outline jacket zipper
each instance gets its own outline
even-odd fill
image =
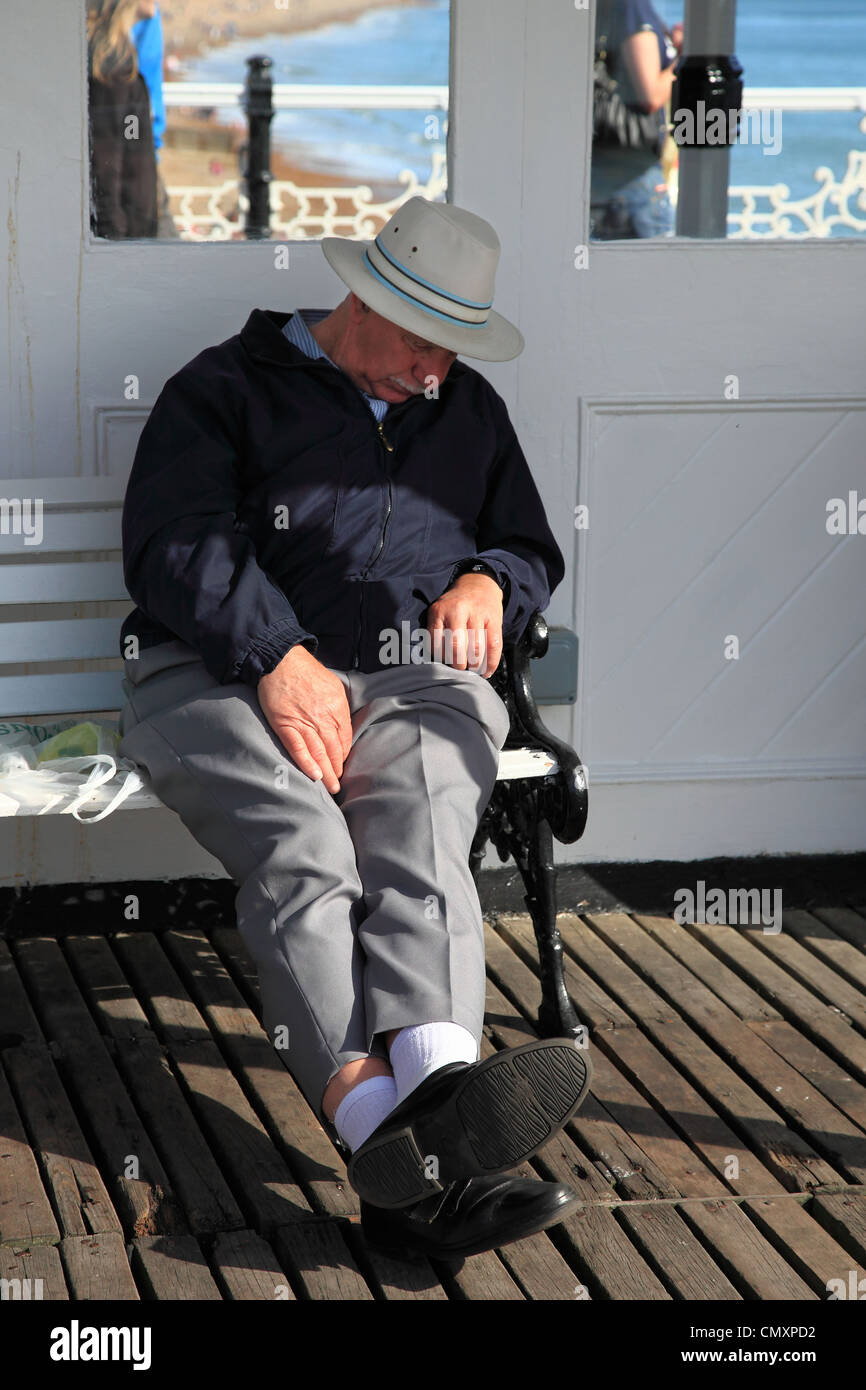
[[[376,552],[362,573],[367,574],[375,564],[384,546],[387,528],[392,509],[392,499],[391,478],[386,462],[386,473],[388,492],[387,506],[381,534]],[[376,421],[377,427],[383,447],[389,453],[394,453],[394,447],[386,437],[380,421]]]
[[[388,493],[386,510],[378,545],[374,555],[361,572],[361,595],[359,607],[359,628],[358,639],[353,664],[355,670],[359,665],[363,633],[365,588],[363,583],[382,552],[385,542],[388,523],[391,515],[393,502],[390,472],[387,465],[387,454],[394,454],[394,446],[388,439],[383,429],[381,421],[376,420],[376,425],[380,441],[385,452],[387,485]]]

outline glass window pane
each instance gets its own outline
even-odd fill
[[[594,94],[596,124],[592,155],[591,237],[598,240],[674,236],[677,230],[677,207],[685,178],[693,180],[726,160],[727,214],[722,189],[717,234],[733,239],[866,236],[866,7],[861,0],[829,0],[819,8],[810,0],[736,0],[733,52],[743,70],[744,91],[738,138],[725,150],[712,149],[726,123],[731,134],[736,130],[730,111],[715,112],[708,102],[703,109],[672,111],[673,80],[682,23],[686,21],[682,55],[706,52],[689,32],[690,17],[700,10],[679,0],[596,0],[597,71]],[[661,149],[652,147],[652,122],[668,127]]]
[[[413,193],[437,200],[446,199],[450,0],[430,0],[423,5],[401,5],[389,0],[146,0],[83,0],[87,11],[91,163],[91,226],[95,235],[111,239],[167,237],[185,240],[305,239],[329,235],[370,236]],[[268,91],[247,95],[247,85],[253,75]],[[255,71],[248,60],[262,54],[269,62]]]

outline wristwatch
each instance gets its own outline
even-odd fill
[[[466,559],[458,564],[452,574],[450,582],[452,586],[456,580],[464,574],[473,573],[483,573],[494,579],[505,594],[507,579],[501,579],[492,566],[481,560],[470,560]]]

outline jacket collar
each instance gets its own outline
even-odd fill
[[[293,315],[282,311],[253,309],[239,336],[242,347],[256,360],[284,367],[300,367],[335,370],[334,366],[324,358],[312,359],[287,339],[282,329]],[[459,359],[454,361],[440,389],[447,388],[454,377],[462,375],[469,369]],[[411,404],[415,397],[404,402],[392,403],[389,412]]]

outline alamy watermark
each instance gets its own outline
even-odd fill
[[[0,534],[6,535],[13,534],[24,536],[24,545],[40,545],[43,538],[43,499],[30,497],[16,498],[0,497]]]
[[[705,881],[699,880],[694,888],[678,888],[674,893],[675,910],[672,917],[679,924],[761,925],[765,934],[776,934],[782,929],[782,889],[732,888],[726,892],[721,888],[707,888]]]
[[[696,110],[680,108],[672,112],[671,136],[678,146],[693,147],[731,145],[735,143],[760,145],[764,156],[778,156],[782,146],[782,109],[732,108],[728,110],[710,107],[702,100],[697,100]]]
[[[436,629],[432,633],[425,628],[412,628],[408,620],[401,622],[399,631],[395,628],[384,628],[379,631],[379,660],[382,665],[426,664],[434,661],[453,666],[466,659],[468,669],[484,668],[486,654],[486,629]]]
[[[41,1278],[36,1279],[13,1277],[11,1278],[0,1278],[0,1301],[19,1301],[42,1300],[44,1296],[44,1284]]]

